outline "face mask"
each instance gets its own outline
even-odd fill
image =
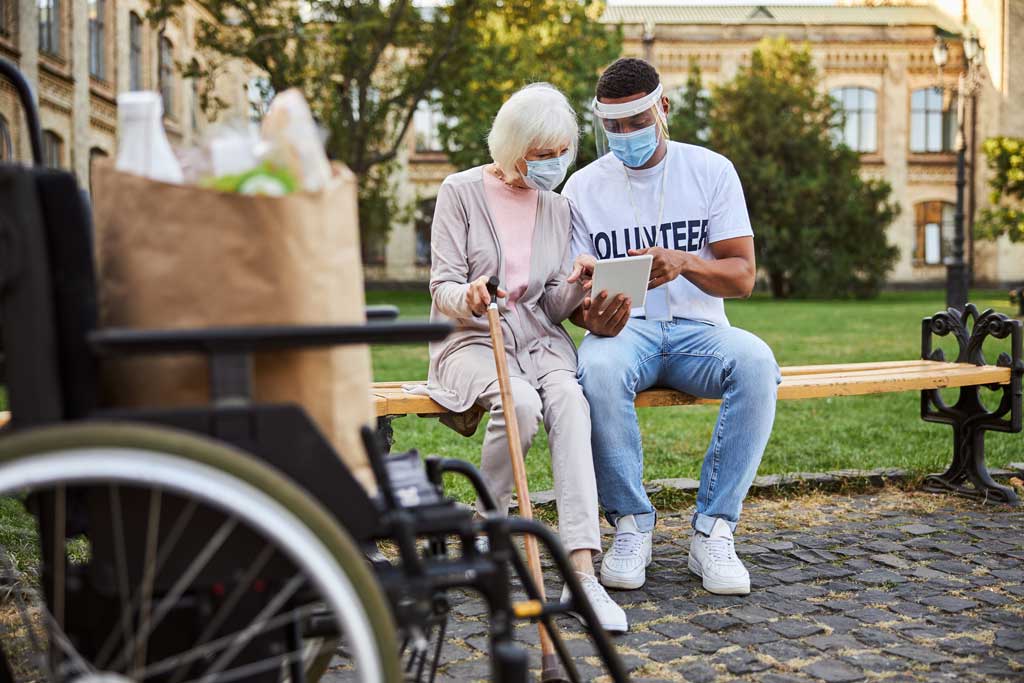
[[[615,133],[606,131],[609,149],[620,161],[628,167],[636,168],[641,166],[649,160],[658,147],[658,141],[657,123],[642,129],[628,133]]]
[[[526,160],[527,172],[524,178],[524,182],[533,189],[550,191],[557,187],[564,179],[570,162],[570,156],[568,152],[556,158],[540,160]]]

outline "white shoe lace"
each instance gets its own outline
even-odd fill
[[[715,563],[722,564],[731,564],[739,561],[737,556],[735,555],[733,542],[726,538],[705,538],[704,544],[707,554]]]
[[[643,535],[634,533],[620,533],[615,535],[610,554],[613,556],[627,558],[638,557],[641,553],[643,545]]]
[[[577,575],[584,592],[592,605],[596,607],[598,603],[605,604],[614,602],[600,584],[595,576],[577,571]]]

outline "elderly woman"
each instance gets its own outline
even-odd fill
[[[592,556],[601,549],[595,476],[590,441],[589,406],[576,379],[576,348],[561,323],[581,304],[586,293],[578,275],[586,263],[573,264],[570,247],[570,208],[567,200],[554,193],[575,157],[578,134],[576,116],[563,94],[548,84],[533,84],[515,93],[498,111],[487,141],[493,162],[448,176],[439,190],[432,226],[431,320],[452,320],[457,330],[446,340],[431,345],[428,390],[434,400],[464,418],[463,433],[472,433],[483,411],[490,414],[482,451],[482,474],[502,513],[507,513],[514,485],[504,419],[485,310],[491,301],[485,283],[496,274],[500,281],[498,296],[516,414],[524,453],[528,450],[543,420],[549,439],[559,519],[559,532],[588,595],[607,631],[627,631],[626,614],[610,599],[594,576]]]

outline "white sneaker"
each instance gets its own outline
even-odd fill
[[[614,633],[624,633],[628,631],[628,622],[624,610],[610,598],[604,588],[593,575],[577,572],[577,577],[589,602],[601,625],[606,631]],[[569,602],[570,596],[568,586],[564,586],[561,596],[561,602]],[[571,614],[586,625],[579,614],[572,612]]]
[[[652,562],[652,532],[643,532],[639,530],[633,515],[625,515],[616,521],[616,532],[612,546],[603,556],[600,573],[600,581],[606,588],[635,589],[642,587],[646,580],[646,567]]]
[[[733,536],[728,524],[721,518],[715,520],[710,536],[706,536],[699,532],[694,532],[689,550],[688,565],[689,570],[702,578],[704,588],[711,593],[726,595],[746,595],[750,593],[750,580],[748,571],[735,554]]]

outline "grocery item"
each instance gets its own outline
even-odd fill
[[[116,163],[117,170],[134,174],[155,180],[177,184],[183,183],[182,169],[171,148],[162,125],[163,105],[159,93],[146,91],[125,92],[118,96],[119,132],[118,155]]]
[[[261,137],[267,147],[263,158],[290,171],[296,179],[301,189],[312,192],[321,190],[331,177],[330,165],[321,143],[318,129],[306,100],[298,89],[289,89],[279,94],[273,99],[261,126]]]

